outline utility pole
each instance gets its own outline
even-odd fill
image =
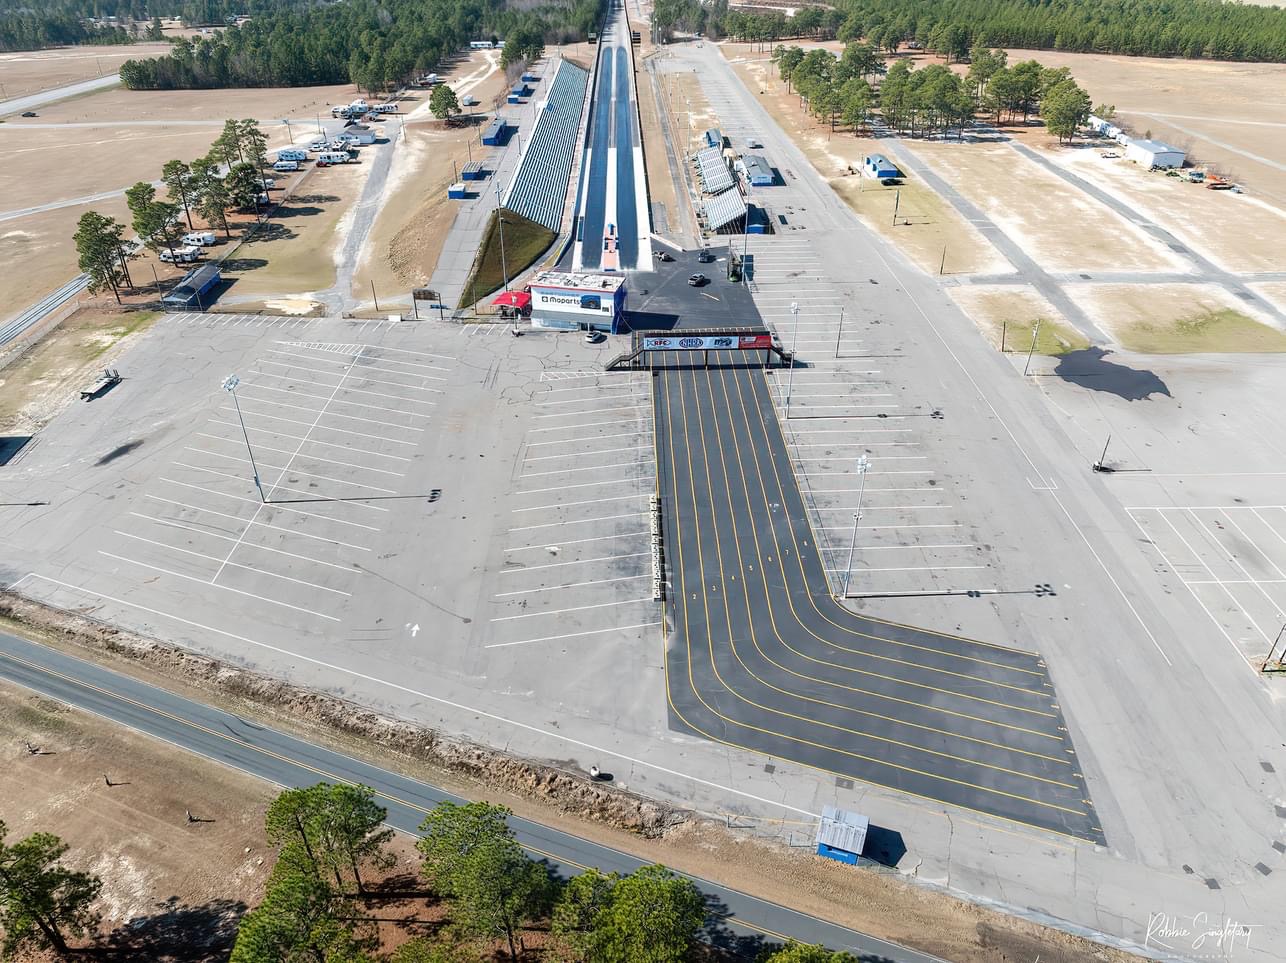
[[[896,226],[899,207],[900,205],[900,190],[895,191],[895,205],[892,220],[892,226]]]
[[[240,382],[239,376],[231,374],[222,383],[222,388],[232,396],[237,413],[240,425],[242,429],[253,471],[253,480],[261,499],[261,503],[267,504],[259,474],[237,396],[236,389]]]
[[[845,309],[843,305],[840,309],[839,321],[837,329],[837,336],[835,350],[835,358],[839,358],[839,354],[842,334],[842,327]]]
[[[863,498],[866,473],[869,469],[869,457],[864,454],[858,459],[857,468],[859,476],[859,493],[857,509],[853,514],[853,527],[849,553],[843,581],[843,597],[847,597],[850,583],[859,523]]]
[[[1041,319],[1037,319],[1033,331],[1032,340],[1024,370],[1024,376],[1028,376],[1030,364],[1038,339],[1041,321]]]
[[[495,185],[496,203],[496,213],[499,235],[501,258],[502,274],[504,281],[504,289],[507,293],[509,289],[509,282],[507,272],[503,231],[503,215],[501,205],[501,184],[497,181]]]
[[[1111,440],[1111,436],[1109,433],[1101,454],[1099,460],[1092,465],[1092,470],[1100,472],[1105,471],[1106,461],[1106,454]]]
[[[947,246],[948,245],[944,244],[942,255],[940,263],[940,267],[939,274],[942,275],[944,274],[945,262],[945,258],[947,250]]]
[[[797,302],[791,302],[790,310],[794,318],[792,340],[792,348],[789,369],[785,409],[785,416],[788,421],[790,417],[790,407],[793,388],[793,373],[797,351],[798,340],[799,307]]]
[[[379,308],[378,300],[374,283],[373,278],[370,283],[371,285],[372,295],[376,312],[378,313],[380,309]]]

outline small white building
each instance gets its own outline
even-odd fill
[[[626,296],[625,278],[617,274],[596,274],[549,271],[536,275],[530,282],[527,289],[532,298],[531,322],[533,326],[569,330],[591,328],[616,333],[620,330]]]
[[[1168,168],[1182,168],[1186,155],[1185,151],[1158,141],[1139,138],[1131,138],[1126,145],[1125,158],[1149,169],[1153,167]]]

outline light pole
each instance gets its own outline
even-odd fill
[[[793,371],[797,352],[798,340],[799,307],[796,301],[790,304],[790,310],[794,318],[792,340],[792,348],[789,369],[785,409],[785,416],[788,421],[790,415],[790,407],[793,388]]]
[[[844,318],[844,306],[841,305],[837,330],[837,337],[835,349],[835,358],[839,358],[840,345],[842,334],[842,326]]]
[[[266,500],[262,487],[259,474],[242,414],[236,393],[236,389],[240,383],[239,375],[231,374],[222,383],[222,388],[232,396],[251,462],[254,482],[260,495],[261,501],[266,504]]]
[[[859,493],[857,509],[853,514],[853,528],[848,557],[843,583],[843,597],[847,597],[850,583],[853,561],[864,492],[865,477],[869,467],[869,457],[864,454],[858,459],[857,468],[859,476]]]
[[[502,273],[504,280],[504,291],[509,291],[503,231],[503,219],[501,205],[501,186],[499,182],[495,183],[497,225],[499,233]]]
[[[1038,318],[1033,329],[1032,342],[1029,351],[1024,369],[1024,376],[1028,376],[1031,361],[1038,339],[1041,321],[1042,320]]]

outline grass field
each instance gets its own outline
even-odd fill
[[[73,84],[116,72],[125,60],[159,56],[168,53],[171,48],[167,42],[128,45],[84,46],[58,48],[49,50],[0,53],[0,80],[4,85],[4,100],[17,98],[49,89]]]
[[[514,278],[540,257],[557,236],[554,232],[509,210],[504,209],[503,266],[502,261],[500,233],[495,213],[490,217],[473,273],[465,284],[460,306],[471,304],[502,287],[506,271],[509,278]]]
[[[786,133],[791,136],[817,169],[866,224],[898,247],[907,258],[929,273],[937,274],[941,265],[945,273],[1001,273],[1013,269],[1007,260],[971,225],[932,191],[910,179],[902,185],[898,225],[894,225],[892,216],[895,193],[847,173],[850,167],[860,168],[864,155],[881,148],[876,140],[858,137],[843,129],[834,132],[803,111],[796,96],[789,93],[770,62],[759,60],[733,64],[736,70]],[[727,56],[734,56],[734,49],[727,49]]]
[[[989,342],[999,350],[1014,352],[1027,352],[1032,346],[1033,331],[1038,320],[1040,324],[1035,351],[1039,354],[1054,356],[1089,347],[1089,341],[1075,328],[1066,322],[1054,306],[1032,287],[1024,285],[967,285],[949,289],[950,296],[974,322]]]
[[[1166,285],[1072,285],[1069,290],[1095,319],[1122,347],[1136,352],[1158,354],[1286,352],[1286,334],[1247,315],[1230,295],[1216,285],[1170,284]]]

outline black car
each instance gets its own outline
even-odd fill
[[[695,287],[699,287],[707,284],[709,279],[703,274],[698,273],[690,276],[688,280],[688,285]]]
[[[715,255],[708,249],[703,248],[698,255],[697,259],[699,263],[710,263],[715,261],[716,259]]]
[[[661,262],[670,262],[674,260],[672,256],[667,252],[663,250],[654,251],[654,257]]]
[[[35,111],[28,111],[24,112],[20,115],[24,118],[34,118],[38,116]]]

